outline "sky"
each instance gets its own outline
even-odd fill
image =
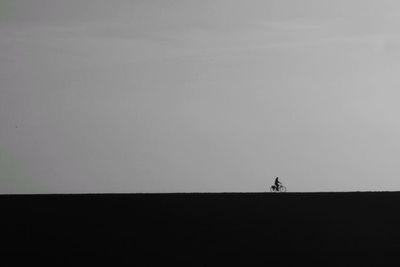
[[[275,0],[204,0],[200,1],[182,0],[114,0],[0,0],[0,194],[76,193],[243,192],[267,192],[277,175],[290,192],[400,190],[400,2],[384,0]]]

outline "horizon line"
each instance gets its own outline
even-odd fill
[[[66,193],[0,193],[0,197],[3,196],[51,196],[90,195],[167,195],[202,194],[271,194],[275,195],[296,194],[327,194],[358,193],[400,193],[400,191],[377,190],[375,191],[370,190],[368,191],[302,191],[278,192],[256,191],[247,192],[245,191],[240,192],[238,191],[230,191],[208,192],[154,192],[95,192],[97,193],[92,192]]]

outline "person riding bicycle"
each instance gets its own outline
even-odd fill
[[[274,182],[275,188],[275,189],[277,192],[282,184],[279,180],[279,179],[277,176],[275,179],[275,184]]]

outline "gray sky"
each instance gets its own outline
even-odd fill
[[[292,191],[400,190],[400,71],[400,3],[396,1],[337,0],[333,1],[311,0],[244,1],[226,0],[199,1],[57,0],[0,0],[0,193],[175,192],[266,191],[276,175]]]

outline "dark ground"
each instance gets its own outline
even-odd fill
[[[400,262],[400,192],[355,192],[349,193],[233,193],[183,194],[104,194],[70,195],[0,195],[2,243],[1,260],[10,259],[14,262],[44,263],[77,265],[105,263],[109,265],[154,266],[184,265],[189,266],[228,266],[233,264],[243,266],[259,265],[264,266],[311,266],[380,266],[392,264],[397,267]]]

